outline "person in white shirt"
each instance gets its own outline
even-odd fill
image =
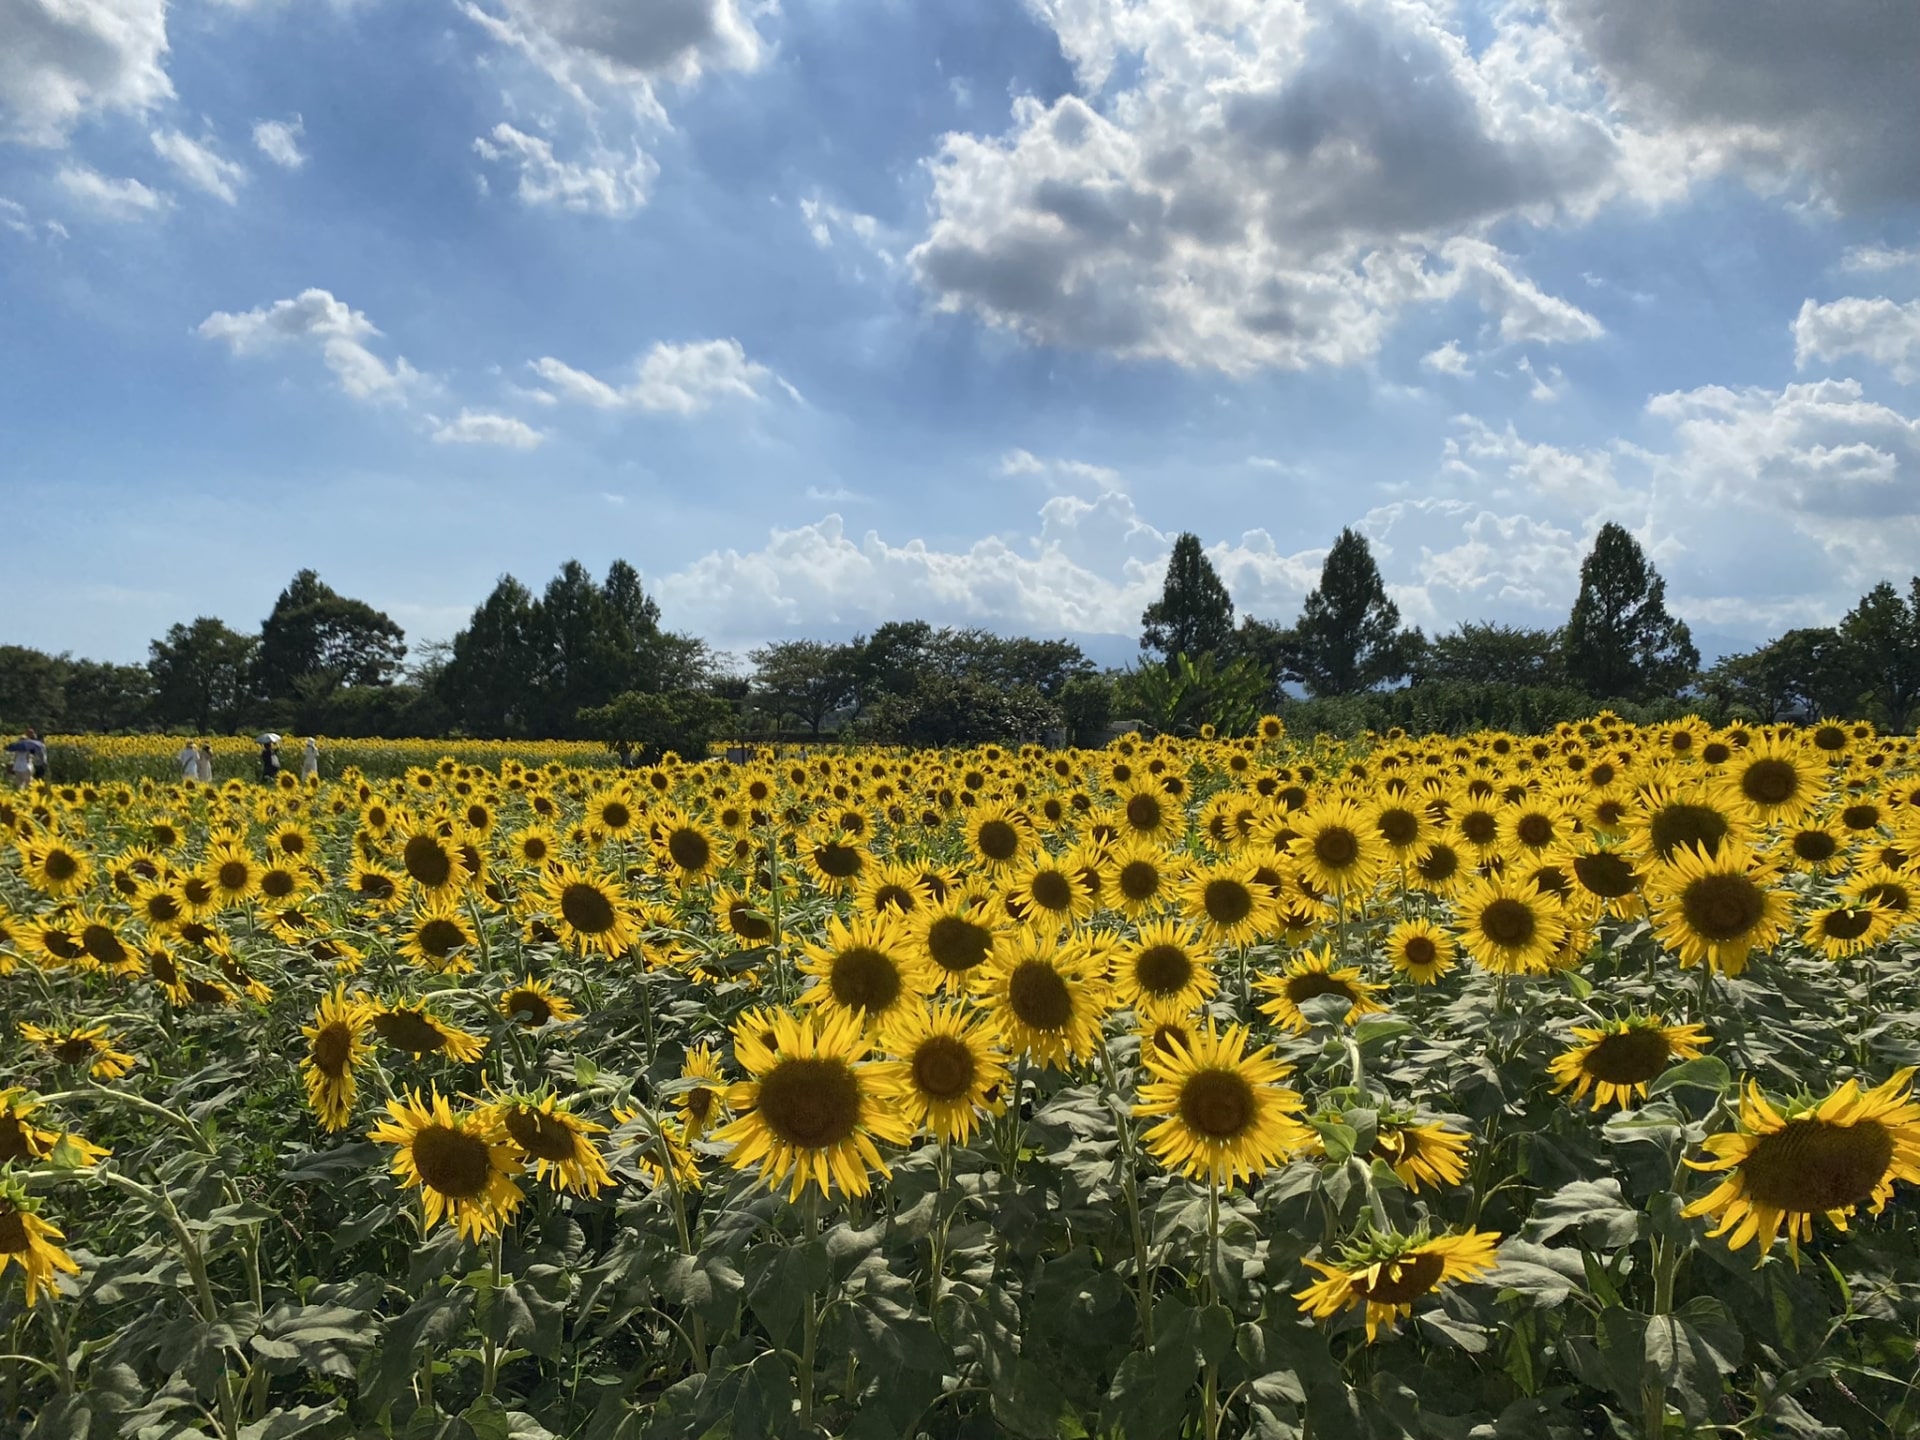
[[[199,744],[199,752],[196,777],[200,784],[211,785],[213,778],[212,758],[210,742],[203,739]]]
[[[188,782],[195,782],[198,778],[198,769],[199,753],[193,741],[189,740],[183,746],[176,758],[182,780]]]
[[[319,759],[316,738],[311,736],[306,739],[303,754],[301,776],[303,782],[318,779]]]

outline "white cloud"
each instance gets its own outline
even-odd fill
[[[850,239],[856,247],[873,253],[890,268],[898,263],[898,258],[886,243],[880,223],[874,216],[847,209],[817,196],[799,200],[799,209],[812,241],[822,249],[834,249],[837,239]]]
[[[69,231],[57,221],[37,221],[24,205],[7,197],[0,196],[0,228],[28,240],[40,239],[57,240],[69,238]]]
[[[431,439],[438,444],[478,444],[528,450],[536,448],[547,438],[545,434],[516,418],[488,412],[478,412],[463,408],[455,420],[438,424],[431,434]]]
[[[1456,340],[1450,339],[1441,346],[1423,356],[1420,362],[1423,368],[1439,373],[1460,377],[1471,377],[1474,373],[1471,357],[1464,351]]]
[[[109,178],[84,165],[72,165],[61,168],[56,179],[61,188],[94,213],[109,220],[128,221],[163,212],[172,205],[171,197],[131,178]]]
[[[549,356],[531,362],[531,368],[565,399],[605,409],[636,409],[648,412],[697,413],[724,399],[762,400],[769,385],[778,386],[796,399],[799,393],[767,367],[748,360],[741,345],[733,338],[675,344],[659,342],[637,363],[635,379],[619,387]]]
[[[305,133],[302,115],[296,114],[287,120],[265,119],[256,121],[252,129],[252,138],[257,149],[273,163],[283,168],[297,170],[305,164],[307,158],[298,143]]]
[[[47,146],[62,145],[77,122],[96,113],[115,111],[143,112],[172,97],[173,89],[166,72],[166,0],[10,0],[0,7],[0,138]]]
[[[1841,268],[1852,271],[1880,272],[1908,267],[1920,267],[1920,248],[1895,248],[1878,245],[1848,247],[1842,256]]]
[[[231,205],[237,202],[237,187],[245,183],[249,176],[244,167],[219,155],[206,143],[193,140],[177,130],[152,131],[150,139],[155,152],[176,170],[187,183]]]
[[[1477,53],[1444,25],[1439,7],[1385,0],[1139,0],[1121,6],[1033,0],[1074,63],[1085,96],[1015,100],[1011,129],[998,138],[950,133],[933,161],[933,224],[909,258],[941,309],[969,311],[1034,340],[1228,371],[1352,364],[1370,358],[1405,307],[1469,295],[1485,308],[1505,343],[1563,343],[1597,337],[1599,321],[1522,277],[1482,235],[1500,220],[1584,213],[1629,186],[1628,141],[1592,109],[1566,59],[1549,56],[1551,35],[1512,20]],[[1124,85],[1110,84],[1123,54],[1138,61]]]
[[[357,400],[405,403],[411,392],[426,385],[426,379],[401,356],[389,364],[373,352],[365,342],[382,334],[362,312],[356,311],[324,289],[310,288],[297,297],[245,312],[213,312],[196,329],[201,338],[225,343],[236,356],[254,356],[290,342],[314,346],[345,392]]]
[[[1562,369],[1557,365],[1547,365],[1543,371],[1536,369],[1528,356],[1521,356],[1517,363],[1517,368],[1529,381],[1529,398],[1537,402],[1550,402],[1558,399],[1567,389]]]
[[[1006,476],[1031,476],[1041,479],[1056,490],[1073,490],[1091,487],[1097,491],[1117,491],[1122,489],[1120,472],[1110,467],[1070,458],[1043,459],[1024,449],[1015,448],[1003,455],[996,467],[997,473]]]
[[[735,0],[652,0],[640,6],[629,0],[499,0],[498,11],[463,2],[461,9],[498,40],[522,52],[565,87],[579,94],[594,86],[631,86],[647,88],[660,79],[689,84],[709,69],[755,69],[763,55],[763,40]]]
[[[1793,324],[1796,368],[1804,368],[1809,359],[1828,361],[1848,355],[1860,355],[1888,369],[1902,384],[1920,381],[1920,300],[1901,304],[1885,298],[1846,297],[1823,305],[1806,299]]]
[[[557,160],[552,143],[502,122],[487,136],[475,140],[473,149],[487,161],[516,165],[518,172],[516,193],[521,202],[530,205],[557,204],[567,210],[618,217],[628,216],[646,204],[651,186],[659,166],[636,145],[629,157],[596,147],[584,162]]]

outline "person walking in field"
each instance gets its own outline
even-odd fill
[[[275,782],[282,767],[277,747],[279,738],[276,734],[261,737],[260,769],[262,782],[270,785]]]
[[[301,778],[303,782],[318,781],[319,757],[316,737],[308,736],[305,742],[301,770]]]
[[[213,780],[212,756],[210,742],[203,739],[198,746],[198,757],[196,763],[196,778],[202,785],[211,785]]]
[[[198,780],[199,752],[193,740],[187,740],[176,758],[176,762],[179,766],[181,778],[184,782],[193,783]]]
[[[36,778],[47,778],[46,749],[36,730],[28,728],[21,737],[5,746],[11,758],[10,768],[15,787],[22,790],[28,789]]]

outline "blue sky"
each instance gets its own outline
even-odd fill
[[[844,635],[902,616],[1082,638],[1105,659],[1125,656],[1177,531],[1200,534],[1243,611],[1289,621],[1341,525],[1363,529],[1407,618],[1432,630],[1470,618],[1557,623],[1594,530],[1616,519],[1642,536],[1709,653],[1837,615],[1873,582],[1920,566],[1920,6],[1599,0],[1487,5],[1424,0],[784,0],[180,0],[0,0],[0,494],[13,525],[0,583],[11,641],[131,660],[169,623],[208,613],[251,627],[297,567],[389,610],[416,640],[447,638],[504,571],[538,588],[565,559],[634,561],[673,624],[732,651],[791,634]]]

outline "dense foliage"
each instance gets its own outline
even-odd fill
[[[1920,1108],[1908,1096],[1920,1049],[1920,783],[1912,741],[1857,726],[1713,730],[1696,721],[1638,728],[1603,714],[1532,740],[1503,733],[1292,744],[1271,718],[1243,741],[1121,741],[1102,751],[872,752],[614,771],[494,750],[375,778],[205,786],[107,780],[0,796],[10,846],[0,870],[0,1428],[20,1437],[358,1437],[1163,1436],[1900,1437],[1920,1429]]]

